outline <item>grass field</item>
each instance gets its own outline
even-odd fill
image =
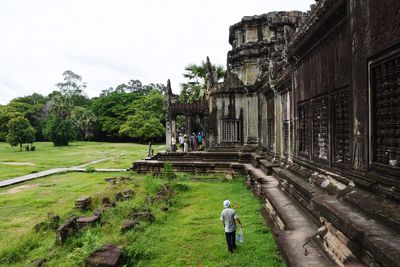
[[[0,180],[2,180],[57,167],[70,167],[79,165],[103,158],[112,158],[108,160],[94,165],[92,167],[103,168],[128,168],[133,160],[138,160],[146,157],[148,147],[147,145],[128,143],[113,143],[91,142],[72,142],[69,146],[63,147],[54,147],[52,143],[48,142],[35,142],[36,151],[31,152],[21,151],[16,147],[12,147],[6,143],[0,143]],[[155,152],[164,149],[164,146],[154,145]]]
[[[123,246],[126,266],[211,266],[284,266],[277,252],[270,230],[265,226],[259,211],[260,204],[245,187],[243,178],[238,178],[233,181],[226,181],[222,178],[214,179],[218,176],[199,177],[194,182],[189,174],[179,176],[177,194],[173,196],[173,200],[168,212],[161,211],[160,207],[166,204],[147,204],[156,216],[154,224],[143,223],[138,229],[122,234],[119,229],[122,222],[133,207],[144,205],[146,197],[155,193],[164,180],[131,173],[132,181],[118,185],[111,185],[104,181],[104,177],[117,176],[122,174],[68,173],[35,180],[23,184],[25,189],[16,190],[17,186],[0,190],[0,266],[25,266],[34,259],[43,257],[47,259],[47,266],[80,266],[90,253],[104,243],[111,243]],[[93,195],[95,205],[99,205],[99,200],[103,197],[127,188],[135,189],[136,195],[134,199],[117,203],[116,207],[106,211],[102,218],[102,224],[88,228],[70,239],[62,246],[54,244],[56,234],[51,230],[44,230],[37,233],[32,229],[35,224],[45,219],[47,212],[52,211],[64,220],[71,214],[82,214],[73,209],[74,200],[83,195]],[[229,198],[244,224],[244,235],[245,243],[241,244],[233,255],[229,254],[226,247],[223,228],[219,219],[223,200]]]

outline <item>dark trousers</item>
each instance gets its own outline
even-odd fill
[[[236,247],[235,238],[236,237],[235,235],[235,231],[229,233],[225,232],[226,236],[227,246],[228,244],[228,249],[231,253]]]

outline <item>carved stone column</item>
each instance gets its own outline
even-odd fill
[[[171,151],[171,146],[172,130],[172,126],[171,117],[172,116],[168,115],[166,117],[166,126],[165,124],[166,132],[166,151]]]

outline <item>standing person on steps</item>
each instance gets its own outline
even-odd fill
[[[181,132],[179,135],[179,141],[180,147],[183,153],[184,149],[184,138]]]
[[[235,236],[236,230],[236,223],[238,223],[242,229],[243,226],[239,218],[234,209],[230,208],[230,201],[226,199],[223,203],[224,209],[223,209],[221,214],[221,218],[220,218],[224,227],[226,237],[226,241],[228,246],[228,251],[232,253],[233,253],[233,249],[237,248],[236,247],[236,241],[235,243],[236,234]]]
[[[172,152],[176,152],[176,140],[175,133],[172,133],[171,142],[171,148]]]

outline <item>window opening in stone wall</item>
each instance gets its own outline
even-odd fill
[[[317,159],[324,160],[328,160],[328,156],[329,152],[328,148],[329,146],[329,130],[328,126],[329,106],[328,99],[329,98],[325,97],[314,100],[311,102],[312,106],[312,143],[313,147],[312,152],[312,156]]]
[[[273,152],[274,150],[275,130],[275,124],[274,120],[275,116],[274,107],[274,100],[273,96],[269,96],[271,97],[267,98],[267,143],[268,141],[267,147],[270,152]]]
[[[222,142],[241,142],[241,127],[240,120],[224,119],[221,124],[222,126]]]
[[[351,116],[350,102],[350,98],[349,91],[347,90],[336,94],[332,96],[332,109],[333,131],[333,163],[344,165],[348,165],[350,162],[350,146],[351,124],[350,116]]]
[[[372,151],[372,164],[387,166],[393,169],[400,170],[400,51],[398,51],[387,58],[371,65],[370,71],[371,83],[371,96],[371,123],[372,129],[371,133]]]
[[[307,102],[308,103],[303,103],[298,106],[299,126],[298,132],[299,140],[299,153],[304,156],[308,156],[309,155],[310,147],[310,120],[309,103]]]
[[[286,158],[289,156],[289,152],[290,140],[289,141],[290,135],[290,116],[288,108],[288,102],[289,93],[285,92],[281,97],[282,112],[282,116],[283,142],[283,154]]]

